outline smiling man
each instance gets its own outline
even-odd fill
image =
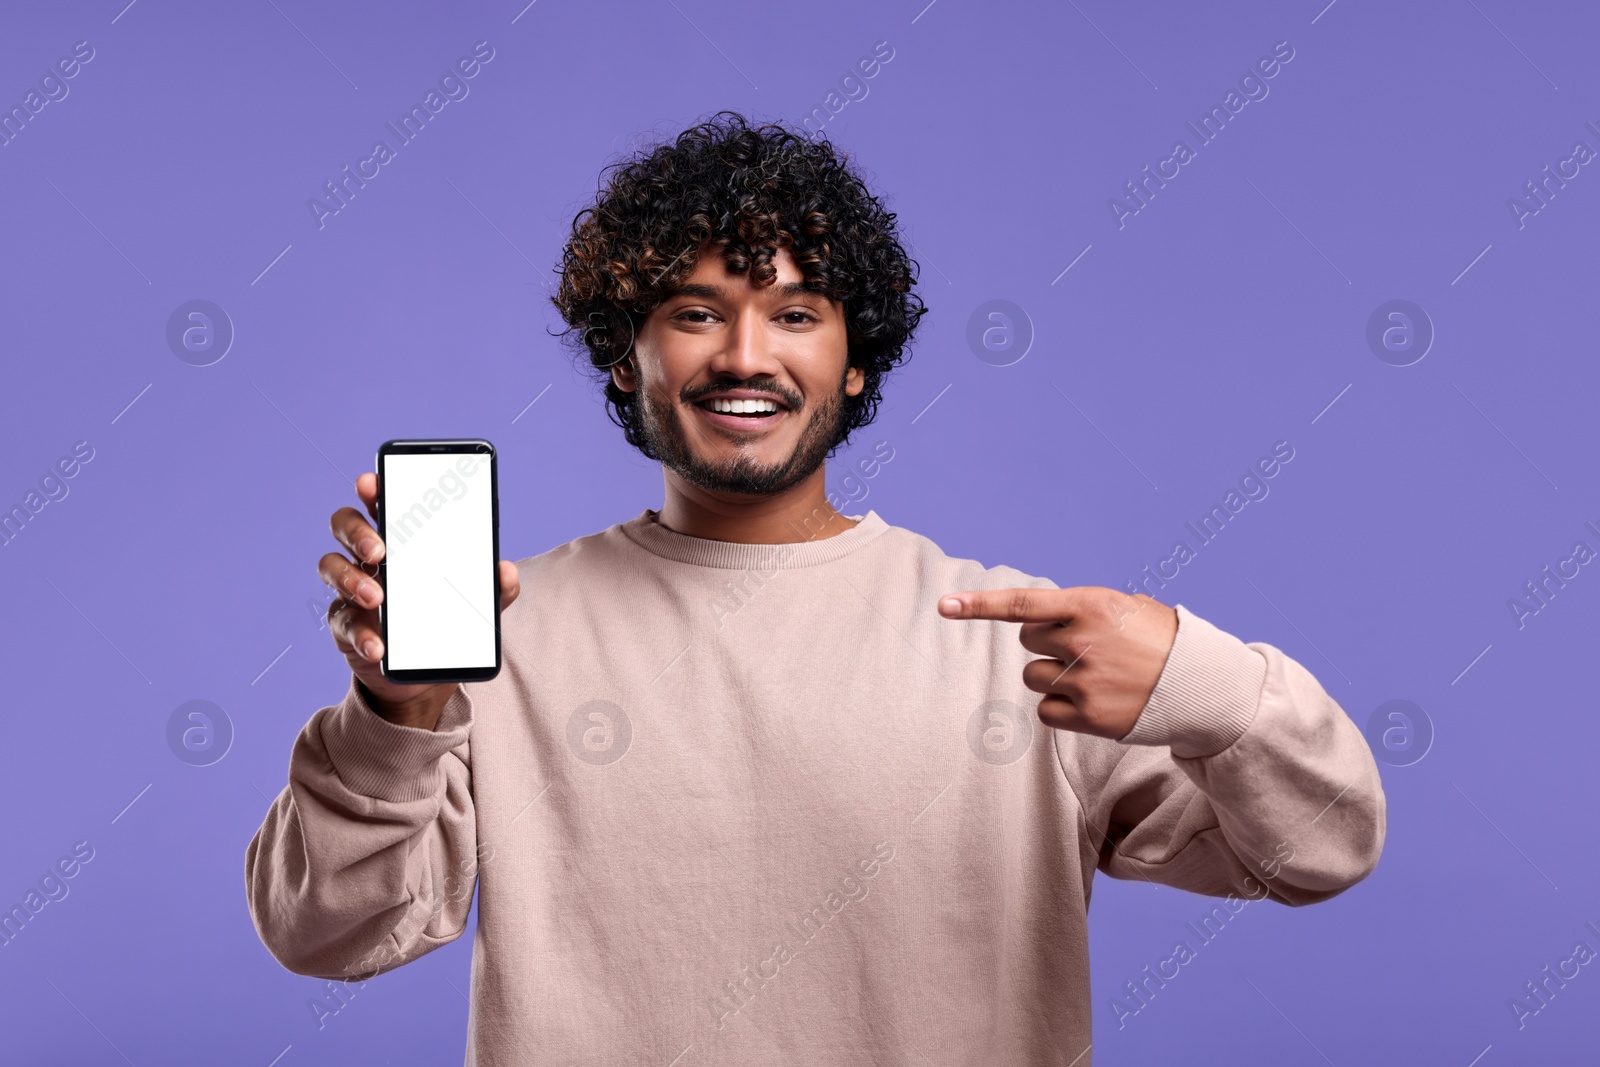
[[[1305,668],[1269,643],[1240,641],[1182,606],[946,556],[933,542],[876,514],[840,515],[824,493],[825,459],[874,417],[884,376],[901,360],[923,310],[893,219],[829,145],[723,113],[622,166],[574,223],[555,300],[628,442],[663,465],[663,506],[528,559],[502,562],[504,670],[489,683],[402,687],[382,677],[372,565],[384,549],[366,516],[346,506],[331,518],[340,546],[318,568],[336,592],[329,628],[353,675],[343,699],[312,714],[290,756],[289,779],[246,852],[247,895],[259,935],[277,959],[296,973],[360,983],[459,937],[479,893],[466,1063],[498,1066],[589,1062],[700,1065],[923,1063],[1089,1066],[1092,1061],[1087,908],[1096,871],[1213,896],[1219,925],[1253,899],[1299,906],[1333,898],[1374,870],[1385,839],[1385,798],[1362,734]],[[1165,983],[1150,970],[1105,998],[1105,1021],[1120,1026]],[[755,578],[761,592],[727,613],[722,594]],[[308,1003],[319,1024],[338,1004],[331,992]],[[370,516],[377,484],[369,472],[355,486]],[[1186,963],[1194,949],[1179,939],[1166,960]]]
[[[840,305],[803,279],[786,247],[772,255],[776,283],[763,288],[728,270],[720,255],[698,248],[692,275],[664,292],[663,304],[648,316],[636,342],[638,353],[609,368],[619,391],[635,394],[645,453],[663,462],[668,496],[659,521],[683,532],[732,541],[791,540],[805,518],[814,517],[823,495],[824,460],[842,443],[850,426],[846,401],[861,394],[867,377],[861,367],[848,365],[845,315]]]

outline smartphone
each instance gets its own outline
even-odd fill
[[[501,665],[497,479],[496,451],[491,443],[481,439],[457,440],[389,440],[380,445],[376,459],[378,532],[386,547],[377,578],[385,593],[379,608],[383,676],[399,683],[479,682],[496,677]]]

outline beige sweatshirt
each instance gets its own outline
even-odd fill
[[[484,1067],[584,1064],[842,1065],[888,1063],[1092,1065],[1087,909],[1096,870],[1228,899],[1219,909],[1266,897],[1297,906],[1332,898],[1375,868],[1385,835],[1385,797],[1364,736],[1306,669],[1269,643],[1244,643],[1179,605],[1176,641],[1149,703],[1122,742],[1052,729],[1038,721],[1016,623],[944,619],[934,607],[940,594],[969,589],[1057,586],[1012,568],[947,557],[932,541],[869,512],[841,535],[774,546],[719,542],[669,531],[651,511],[519,563],[523,594],[502,616],[505,665],[496,680],[461,686],[432,732],[390,724],[369,710],[358,685],[311,717],[293,748],[287,783],[246,851],[247,897],[261,940],[294,973],[361,982],[457,938],[479,893],[466,1064]]]

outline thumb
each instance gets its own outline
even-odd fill
[[[501,604],[502,610],[512,604],[518,597],[520,593],[520,573],[515,563],[507,560],[501,560],[498,564],[499,571],[498,576],[501,589]]]

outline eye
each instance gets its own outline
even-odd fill
[[[685,319],[689,316],[702,316],[707,319],[711,317],[711,313],[700,309],[691,309],[680,313],[673,318],[678,319]],[[704,321],[704,319],[691,320],[697,323]]]
[[[808,312],[795,310],[783,313],[781,317],[790,320],[792,324],[799,324],[790,317],[798,316],[800,321],[819,322],[820,320],[814,315]]]

